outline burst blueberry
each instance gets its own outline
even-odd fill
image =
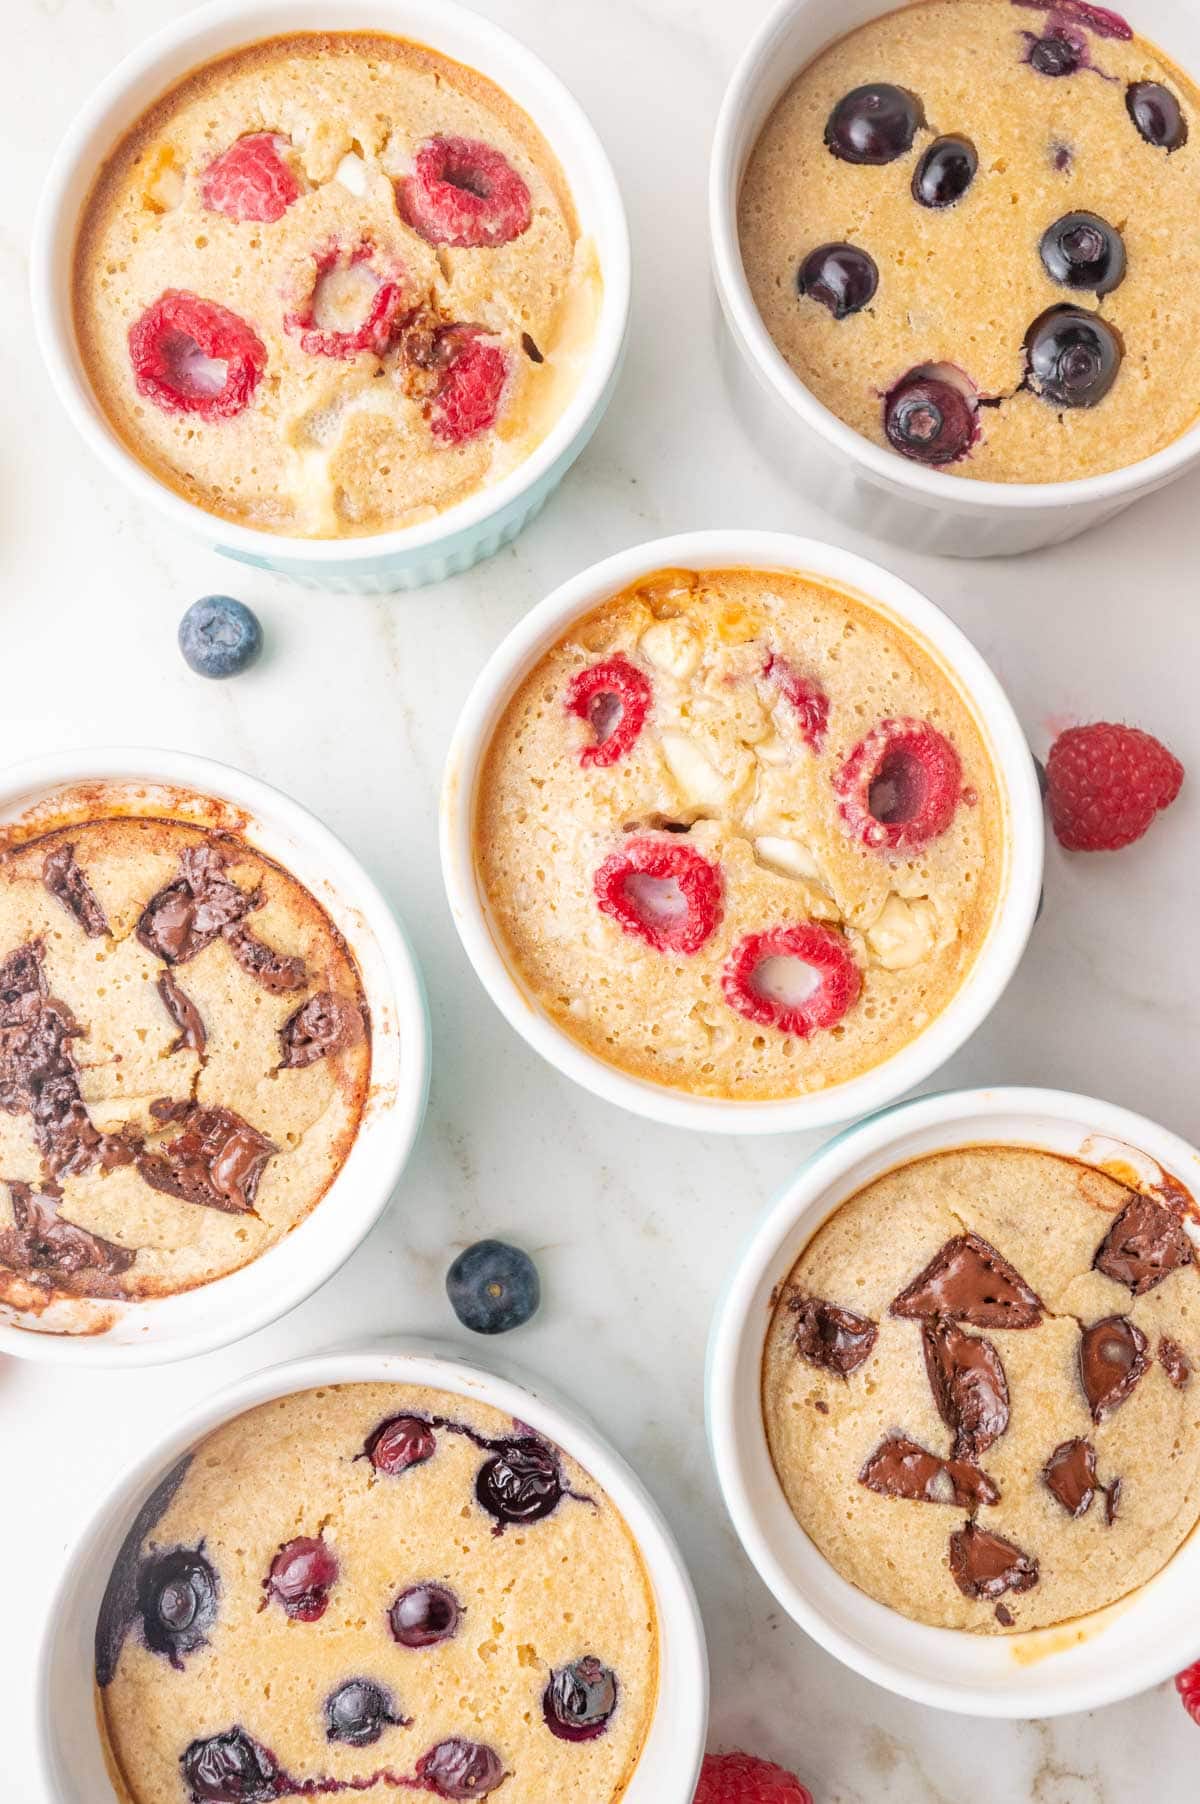
[[[550,1445],[532,1436],[526,1436],[508,1443],[485,1463],[477,1476],[476,1495],[482,1507],[500,1522],[522,1524],[539,1520],[551,1514],[561,1501],[565,1488],[557,1457]]]
[[[604,1732],[617,1706],[618,1686],[615,1674],[595,1656],[587,1655],[553,1672],[543,1697],[543,1713],[548,1728],[560,1739],[571,1741],[592,1740]]]
[[[462,1324],[476,1333],[491,1335],[507,1332],[524,1324],[534,1315],[540,1304],[540,1281],[535,1263],[521,1250],[501,1241],[488,1239],[471,1246],[456,1258],[447,1273],[446,1288],[451,1303]]]
[[[256,615],[240,601],[224,595],[210,595],[192,604],[183,615],[178,632],[178,644],[186,663],[196,674],[212,679],[222,680],[242,673],[259,658],[263,645],[262,628]]]
[[[1041,240],[1040,251],[1044,266],[1051,279],[1066,287],[1093,291],[1102,297],[1118,287],[1126,274],[1126,253],[1121,233],[1098,215],[1084,211],[1076,211],[1063,216],[1047,229]]]
[[[137,1598],[146,1645],[154,1651],[166,1655],[174,1666],[181,1669],[186,1656],[205,1644],[217,1614],[218,1587],[215,1571],[199,1549],[178,1547],[155,1554],[142,1565],[137,1577]]]
[[[331,1693],[325,1704],[326,1740],[355,1747],[361,1747],[377,1742],[386,1727],[404,1722],[397,1714],[391,1696],[383,1686],[370,1679],[355,1678],[346,1681]]]
[[[825,143],[834,155],[847,162],[879,166],[895,161],[911,148],[917,129],[924,122],[920,101],[908,91],[888,83],[873,83],[854,88],[837,103],[826,124]]]
[[[291,1788],[272,1753],[239,1726],[227,1731],[191,1742],[180,1759],[182,1776],[193,1804],[268,1804]]]
[[[977,403],[967,385],[935,370],[919,368],[909,372],[885,397],[884,422],[887,438],[894,449],[913,460],[937,466],[954,462],[965,456],[978,437]]]

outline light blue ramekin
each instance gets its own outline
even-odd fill
[[[30,263],[34,314],[41,349],[56,390],[79,431],[104,464],[136,497],[225,555],[313,588],[370,596],[412,589],[462,573],[515,538],[547,502],[602,420],[617,383],[628,327],[631,282],[629,232],[617,180],[602,145],[581,107],[557,77],[515,38],[451,0],[214,0],[170,24],[135,51],[103,82],[73,122],[52,164],[39,211]],[[424,43],[490,78],[529,115],[555,151],[574,200],[582,242],[592,245],[603,284],[599,315],[576,390],[542,442],[512,472],[436,517],[396,532],[336,540],[287,537],[226,522],[188,501],[154,477],[119,440],[95,400],[79,352],[73,322],[72,283],[76,230],[95,172],[149,105],[196,67],[249,43],[285,34],[340,30],[387,33]]]

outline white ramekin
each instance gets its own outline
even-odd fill
[[[837,1573],[796,1522],[774,1472],[761,1412],[761,1362],[775,1289],[787,1276],[804,1247],[838,1206],[886,1171],[928,1154],[969,1145],[1004,1144],[1033,1147],[1115,1171],[1128,1182],[1130,1166],[1148,1190],[1167,1173],[1200,1195],[1200,1153],[1169,1131],[1125,1109],[1086,1097],[1037,1088],[997,1088],[932,1095],[897,1106],[845,1131],[812,1157],[750,1235],[716,1310],[708,1352],[706,1399],[710,1447],[726,1504],[742,1546],[783,1609],[825,1649],[863,1676],[918,1703],[984,1717],[1037,1718],[1103,1707],[1156,1684],[1200,1656],[1200,1621],[1186,1603],[1200,1586],[1200,1535],[1194,1532],[1156,1578],[1119,1604],[1061,1627],[1006,1638],[919,1625],[865,1595]]]
[[[278,1318],[319,1288],[355,1250],[387,1205],[415,1143],[424,1113],[429,1077],[429,1025],[423,985],[413,952],[391,906],[342,842],[299,804],[261,781],[223,764],[181,752],[141,748],[78,750],[40,758],[0,774],[0,838],[5,844],[94,813],[98,802],[127,815],[163,815],[233,831],[305,883],[342,934],[359,967],[371,1017],[372,1065],[367,1102],[350,1154],[324,1197],[296,1227],[247,1266],[205,1285],[166,1297],[130,1302],[65,1298],[41,1314],[22,1314],[0,1303],[0,1352],[60,1364],[133,1367],[172,1361],[233,1343]]]
[[[31,261],[33,309],[41,349],[57,392],[77,428],[101,461],[137,497],[224,554],[313,588],[366,595],[411,589],[463,572],[513,539],[544,504],[588,442],[607,409],[622,360],[630,305],[630,249],[623,203],[608,157],[582,109],[558,78],[531,52],[491,22],[449,0],[217,0],[185,13],[130,55],[96,90],[70,126],[51,168],[37,219]],[[278,535],[227,522],[191,503],[154,477],[121,443],[96,403],[80,359],[72,321],[71,275],[77,223],[97,167],[149,104],[196,66],[242,45],[280,34],[327,30],[379,31],[420,41],[488,76],[530,115],[559,158],[575,202],[581,232],[594,242],[603,279],[603,299],[590,358],[577,390],[544,440],[509,475],[425,523],[364,538],[321,540]]]
[[[768,115],[795,76],[825,47],[870,20],[896,9],[905,0],[781,0],[746,50],[727,89],[717,125],[710,163],[709,214],[712,257],[717,290],[738,355],[726,361],[737,405],[751,422],[756,442],[774,448],[778,467],[796,471],[797,481],[858,529],[921,551],[972,557],[1016,554],[1069,540],[1169,482],[1200,461],[1200,424],[1155,455],[1121,470],[1068,482],[1037,484],[980,483],[928,469],[868,440],[833,415],[794,374],[766,331],[750,293],[739,248],[737,201],[745,166]],[[1184,67],[1200,68],[1200,9],[1168,0],[1135,0],[1136,26]]]
[[[729,530],[680,535],[637,546],[597,564],[564,584],[530,612],[502,642],[475,683],[458,721],[446,765],[440,821],[443,876],[456,927],[478,976],[509,1023],[553,1066],[595,1094],[652,1120],[711,1132],[759,1133],[813,1130],[854,1119],[888,1103],[927,1078],[960,1047],[994,1007],[1019,963],[1037,912],[1042,878],[1044,827],[1035,768],[1022,729],[1004,692],[984,660],[956,626],[933,604],[886,570],[838,547],[782,534]],[[492,929],[474,860],[474,817],[481,766],[498,719],[527,672],[576,619],[642,577],[665,567],[692,569],[746,568],[811,574],[851,592],[916,636],[953,680],[976,720],[997,772],[1008,826],[1007,858],[994,923],[967,978],[950,1003],[919,1037],[883,1064],[845,1083],[795,1099],[761,1103],[699,1097],[625,1074],[581,1046],[542,1010],[510,966]]]
[[[578,1461],[603,1489],[625,1520],[641,1553],[654,1595],[660,1638],[659,1692],[647,1742],[621,1804],[690,1804],[702,1757],[708,1717],[708,1665],[703,1628],[692,1585],[669,1527],[639,1478],[577,1408],[537,1379],[506,1367],[504,1377],[467,1363],[452,1347],[415,1340],[322,1353],[255,1373],[210,1399],[184,1419],[122,1479],[101,1504],[69,1557],[48,1615],[37,1679],[37,1736],[47,1797],[59,1804],[104,1804],[115,1797],[97,1733],[94,1693],[94,1634],[99,1604],[115,1557],[139,1505],[182,1454],[215,1429],[262,1402],[319,1386],[385,1382],[435,1387],[492,1407],[530,1426]]]

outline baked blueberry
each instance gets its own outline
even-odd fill
[[[180,1759],[182,1775],[192,1804],[265,1804],[280,1797],[288,1784],[273,1755],[242,1728],[235,1727],[221,1733],[191,1742]]]
[[[826,124],[825,143],[834,155],[848,162],[879,166],[895,161],[910,149],[918,127],[924,122],[920,101],[908,91],[882,81],[854,88],[837,103]]]
[[[1082,37],[1065,28],[1048,31],[1045,36],[1031,40],[1027,61],[1037,73],[1052,78],[1069,77],[1087,64],[1086,44]]]
[[[893,448],[909,458],[932,465],[945,465],[964,457],[978,436],[977,404],[964,378],[960,381],[925,367],[910,371],[886,396],[884,412],[885,431]]]
[[[1098,404],[1110,391],[1122,365],[1123,344],[1115,329],[1097,315],[1072,305],[1060,305],[1047,310],[1030,327],[1025,343],[1029,384],[1035,393],[1056,406],[1067,408],[1089,408]]]
[[[376,1470],[387,1475],[395,1476],[432,1458],[436,1450],[436,1437],[432,1424],[419,1417],[399,1414],[380,1423],[365,1442],[364,1453]]]
[[[168,1657],[174,1667],[181,1668],[185,1657],[203,1645],[217,1616],[218,1585],[215,1571],[199,1549],[177,1547],[153,1555],[138,1569],[137,1596],[146,1646]]]
[[[410,1649],[424,1649],[450,1639],[456,1634],[462,1612],[458,1599],[447,1587],[434,1583],[422,1583],[408,1588],[395,1599],[389,1611],[389,1621],[393,1638],[401,1645]]]
[[[1121,234],[1100,216],[1086,211],[1076,211],[1063,216],[1047,229],[1041,240],[1040,250],[1043,263],[1052,280],[1069,288],[1090,290],[1102,297],[1117,288],[1126,274],[1126,252]]]
[[[485,1797],[499,1786],[505,1777],[503,1764],[494,1750],[488,1746],[455,1737],[439,1743],[422,1756],[417,1766],[417,1777],[426,1790],[443,1799],[459,1801]]]
[[[502,1523],[526,1523],[542,1519],[553,1512],[564,1494],[564,1485],[557,1457],[550,1445],[530,1435],[512,1441],[486,1461],[476,1479],[476,1496],[482,1507]]]
[[[914,173],[912,188],[913,195],[919,204],[929,209],[943,209],[955,204],[968,190],[978,170],[978,155],[973,143],[965,137],[950,135],[937,138],[923,154]]]
[[[1136,128],[1146,142],[1169,153],[1181,147],[1188,139],[1188,122],[1177,97],[1164,85],[1151,81],[1130,83],[1126,96],[1127,109]]]
[[[540,1305],[540,1282],[535,1264],[524,1251],[500,1241],[488,1239],[469,1247],[453,1261],[446,1278],[447,1295],[461,1323],[474,1332],[490,1335],[507,1332],[526,1323]]]
[[[595,1656],[587,1655],[552,1673],[543,1698],[543,1713],[547,1726],[558,1738],[569,1741],[583,1741],[593,1739],[603,1733],[616,1708],[618,1695],[616,1675]]]
[[[280,1603],[289,1617],[297,1621],[308,1622],[317,1621],[327,1608],[329,1592],[338,1577],[338,1560],[328,1545],[321,1537],[298,1537],[280,1547],[273,1561],[265,1585],[269,1595]]]
[[[848,243],[829,243],[814,248],[800,265],[797,277],[798,293],[822,303],[835,318],[840,320],[865,308],[875,296],[879,280],[878,268],[868,252]]]
[[[326,1740],[356,1747],[370,1745],[379,1739],[385,1727],[405,1721],[396,1714],[391,1694],[381,1685],[369,1679],[355,1678],[346,1681],[330,1694],[325,1705]]]
[[[196,674],[213,679],[225,679],[241,673],[250,667],[260,656],[263,645],[262,628],[257,616],[239,600],[223,595],[211,595],[194,602],[183,615],[178,631],[179,646],[186,663]]]

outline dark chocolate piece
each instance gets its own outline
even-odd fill
[[[329,1055],[340,1052],[360,1042],[365,1032],[362,1011],[354,1001],[322,990],[309,997],[286,1021],[280,1031],[282,1053],[281,1068],[296,1069],[305,1067]]]
[[[180,856],[180,875],[155,894],[144,909],[135,932],[140,943],[170,966],[191,960],[228,927],[262,905],[261,891],[246,892],[223,875],[228,856],[215,845],[189,846]]]
[[[159,976],[157,983],[158,992],[173,1023],[180,1030],[169,1050],[175,1052],[185,1048],[203,1056],[207,1041],[204,1024],[197,1007],[175,980],[170,970],[164,970]]]
[[[882,1495],[914,1501],[970,1508],[996,1504],[1000,1498],[999,1489],[987,1475],[966,1460],[956,1459],[947,1460],[902,1436],[894,1436],[884,1441],[864,1465],[859,1475],[859,1483]]]
[[[953,1431],[955,1458],[974,1462],[1006,1432],[1010,1419],[1009,1396],[1003,1363],[993,1344],[985,1338],[973,1336],[950,1320],[925,1321],[922,1335],[927,1374],[941,1420]]]
[[[995,1618],[1003,1627],[1008,1628],[1014,1625],[1015,1619],[1010,1610],[1002,1603],[998,1603],[995,1607]]]
[[[1042,1473],[1043,1481],[1056,1500],[1073,1520],[1087,1514],[1098,1488],[1095,1450],[1091,1443],[1080,1437],[1059,1444],[1046,1462]]]
[[[1042,1302],[1007,1260],[978,1235],[970,1232],[947,1241],[917,1278],[892,1302],[891,1315],[909,1318],[941,1317],[979,1327],[1018,1329],[1038,1327],[1042,1318]]]
[[[43,882],[46,888],[76,920],[89,937],[105,937],[109,931],[107,918],[83,870],[75,859],[74,844],[59,844],[45,854],[42,867]]]
[[[75,1295],[112,1298],[124,1294],[115,1280],[133,1264],[136,1254],[59,1216],[60,1197],[34,1193],[28,1185],[9,1181],[8,1186],[15,1225],[0,1231],[0,1263],[40,1284]]]
[[[1188,1356],[1178,1342],[1167,1336],[1162,1336],[1158,1344],[1158,1358],[1171,1383],[1178,1389],[1184,1389],[1190,1380],[1192,1367]]]
[[[278,1148],[238,1114],[226,1107],[189,1106],[182,1131],[155,1152],[146,1151],[137,1159],[139,1173],[151,1187],[188,1202],[232,1213],[252,1213],[257,1187],[266,1164]]]
[[[875,1322],[825,1300],[806,1296],[794,1296],[787,1305],[796,1318],[793,1335],[796,1352],[805,1360],[844,1379],[866,1361],[874,1347],[878,1332]]]
[[[287,993],[303,987],[307,981],[307,971],[302,958],[280,953],[267,945],[242,923],[238,922],[223,930],[223,936],[240,967],[266,990],[273,994]]]
[[[1106,1489],[1106,1522],[1111,1527],[1117,1517],[1123,1484],[1122,1478],[1118,1477],[1110,1482]]]
[[[1098,1423],[1127,1400],[1149,1367],[1146,1337],[1134,1322],[1123,1316],[1110,1316],[1082,1330],[1079,1353],[1079,1366],[1082,1385],[1094,1420]]]
[[[1095,1256],[1094,1268],[1115,1281],[1127,1286],[1133,1296],[1140,1296],[1154,1288],[1174,1271],[1190,1263],[1193,1257],[1192,1245],[1179,1214],[1162,1202],[1145,1196],[1135,1196],[1115,1220]]]
[[[962,1593],[973,1600],[995,1599],[1010,1591],[1019,1593],[1031,1589],[1039,1581],[1039,1566],[1036,1558],[1025,1553],[1006,1539],[969,1522],[950,1536],[949,1561],[952,1576]]]

